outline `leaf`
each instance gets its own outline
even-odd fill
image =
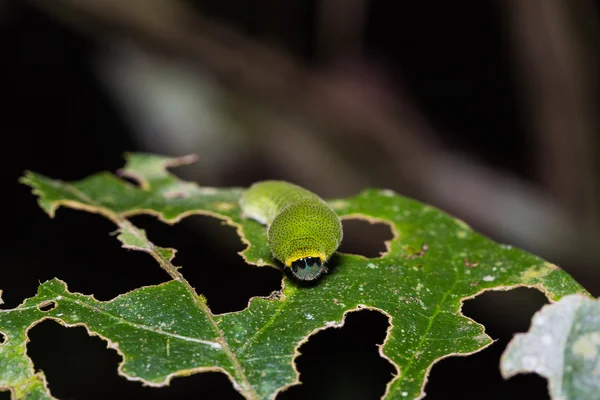
[[[551,398],[557,400],[600,400],[600,299],[595,300],[576,294],[564,297],[556,303],[545,306],[534,315],[529,333],[515,335],[502,355],[501,364],[501,373],[506,380],[518,373],[534,372],[548,379]]]
[[[293,362],[299,348],[310,336],[319,330],[343,325],[345,313],[367,308],[378,310],[390,319],[390,327],[380,353],[396,366],[398,372],[386,389],[385,399],[423,398],[427,374],[433,363],[451,355],[465,355],[479,351],[492,343],[482,326],[461,314],[462,302],[487,290],[505,290],[520,286],[534,287],[544,292],[552,302],[568,294],[587,292],[561,269],[531,254],[493,241],[473,231],[464,223],[436,209],[386,190],[367,189],[354,197],[328,200],[342,218],[361,218],[390,224],[395,236],[388,244],[388,252],[379,258],[370,259],[350,254],[340,254],[329,273],[314,286],[304,287],[283,277],[282,291],[265,298],[253,297],[244,311],[216,315],[210,312],[210,300],[198,295],[172,261],[176,250],[155,246],[140,229],[129,222],[128,217],[137,214],[152,214],[171,224],[193,213],[214,216],[235,227],[247,247],[241,254],[249,264],[273,266],[266,240],[266,229],[257,222],[241,218],[237,202],[244,188],[210,188],[183,181],[168,172],[167,168],[194,161],[192,157],[169,158],[146,154],[128,154],[126,167],[119,173],[139,182],[139,187],[105,171],[77,182],[67,183],[27,171],[21,181],[33,188],[41,207],[52,216],[60,205],[101,214],[117,225],[123,246],[149,253],[172,278],[169,283],[138,289],[107,302],[96,301],[93,297],[70,293],[63,282],[54,280],[41,284],[37,295],[15,309],[0,311],[0,330],[9,337],[0,350],[0,386],[24,394],[23,382],[36,381],[40,391],[48,396],[42,373],[36,374],[25,352],[26,331],[43,318],[51,318],[67,326],[82,324],[93,334],[100,335],[124,357],[118,371],[122,376],[152,385],[166,385],[172,377],[211,369],[226,372],[237,390],[249,399],[268,399],[290,386],[301,382]],[[35,306],[53,300],[57,307],[45,313]]]

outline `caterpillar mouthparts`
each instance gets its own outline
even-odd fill
[[[298,279],[303,280],[310,281],[316,279],[328,271],[327,267],[323,263],[320,258],[316,257],[307,257],[296,260],[291,264],[292,272]]]

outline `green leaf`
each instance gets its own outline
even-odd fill
[[[600,398],[600,299],[594,300],[581,295],[570,295],[553,304],[545,306],[533,316],[531,328],[528,333],[516,335],[506,348],[501,360],[501,373],[507,379],[519,373],[534,372],[548,379],[551,398],[558,400],[596,400]]]
[[[174,159],[147,154],[127,154],[127,165],[120,173],[139,182],[139,187],[105,171],[77,182],[67,183],[27,171],[21,181],[33,188],[41,207],[52,216],[60,205],[101,214],[116,223],[123,246],[149,253],[172,278],[170,282],[156,286],[140,288],[108,302],[97,301],[93,297],[70,293],[62,281],[54,280],[41,284],[37,295],[15,309],[0,311],[0,330],[9,337],[0,350],[0,386],[20,394],[32,392],[23,388],[26,382],[35,382],[40,393],[49,396],[42,373],[36,374],[25,352],[26,331],[43,318],[51,318],[67,326],[80,324],[104,339],[124,357],[118,372],[125,377],[153,385],[164,385],[173,377],[211,369],[226,372],[237,390],[249,399],[268,399],[290,386],[301,382],[293,362],[302,343],[319,330],[342,325],[346,313],[366,308],[380,311],[390,319],[390,328],[380,352],[397,367],[397,374],[388,385],[385,399],[422,398],[427,374],[433,363],[450,355],[467,355],[481,350],[492,343],[483,326],[460,314],[462,302],[487,290],[505,290],[520,286],[538,288],[553,302],[570,293],[588,293],[567,274],[556,266],[521,250],[497,243],[473,231],[464,223],[436,209],[386,190],[366,190],[353,197],[328,200],[342,218],[361,218],[390,224],[394,234],[386,254],[372,260],[353,254],[340,254],[332,271],[314,286],[305,287],[283,278],[283,289],[266,298],[253,297],[244,311],[215,315],[210,310],[210,300],[196,293],[172,261],[176,250],[156,246],[126,218],[136,214],[152,214],[171,224],[191,214],[204,214],[216,217],[235,227],[247,247],[241,254],[248,263],[260,266],[273,266],[266,240],[266,229],[257,222],[241,218],[237,201],[244,189],[202,187],[179,179],[168,172],[167,168],[194,161],[192,157]],[[56,308],[45,312],[36,307],[49,301],[55,302]]]

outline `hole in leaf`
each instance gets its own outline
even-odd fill
[[[238,253],[245,248],[234,228],[226,225],[216,218],[198,215],[190,216],[174,225],[165,224],[151,216],[141,215],[133,218],[134,224],[145,229],[150,240],[160,246],[177,248],[177,253],[172,264],[182,267],[180,271],[198,293],[206,297],[210,308],[214,314],[236,311],[246,308],[249,299],[254,296],[268,296],[274,291],[281,289],[282,271],[269,267],[258,267],[246,264]],[[155,262],[154,269],[161,269]]]
[[[104,217],[86,212],[61,207],[53,220],[39,211],[39,221],[30,225],[31,229],[26,239],[17,240],[10,253],[18,254],[18,258],[13,259],[16,265],[27,265],[27,273],[23,273],[24,268],[10,268],[3,270],[3,280],[11,283],[11,290],[5,294],[6,308],[17,307],[24,298],[35,296],[39,283],[57,277],[67,283],[70,291],[88,294],[93,293],[96,299],[105,301],[142,286],[159,284],[171,279],[151,257],[144,253],[137,251],[125,250],[112,232],[116,231],[116,226]],[[34,199],[29,207],[36,207]],[[30,248],[32,242],[35,252]]]
[[[0,332],[0,346],[6,343],[7,339],[6,333],[5,335],[3,332]]]
[[[29,332],[30,341],[27,345],[27,354],[32,358],[36,371],[42,370],[46,375],[53,395],[58,398],[71,399],[102,399],[115,398],[138,399],[214,398],[243,400],[242,396],[234,390],[232,384],[224,374],[216,372],[200,373],[185,377],[174,378],[167,387],[156,388],[143,386],[141,382],[129,381],[117,373],[118,365],[122,360],[115,350],[107,349],[107,343],[96,336],[89,336],[84,327],[66,328],[54,321],[46,320],[32,328]]]
[[[56,302],[54,301],[46,301],[38,305],[37,309],[43,312],[48,312],[55,309],[58,306]]]
[[[338,250],[339,252],[344,253],[361,255],[368,258],[375,258],[380,257],[387,252],[386,241],[392,240],[394,236],[389,223],[369,221],[364,219],[352,218],[342,219],[344,233],[342,243]]]
[[[363,311],[347,313],[343,328],[330,328],[313,335],[299,350],[301,354],[295,361],[300,375],[301,385],[294,386],[278,395],[279,400],[313,399],[343,399],[348,400],[379,399],[385,391],[386,384],[391,380],[395,369],[388,361],[380,356],[377,344],[383,343],[388,325],[388,318],[379,312],[363,310]]]
[[[547,303],[545,296],[537,290],[525,288],[518,288],[507,292],[497,291],[486,292],[471,300],[466,301],[463,307],[463,314],[484,325],[487,334],[497,341],[482,351],[466,357],[450,357],[434,364],[425,390],[428,398],[432,398],[487,399],[548,399],[547,382],[544,378],[536,374],[519,374],[507,380],[503,379],[500,373],[500,357],[514,334],[528,331],[534,313]]]

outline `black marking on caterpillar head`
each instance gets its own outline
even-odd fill
[[[293,262],[291,267],[293,275],[298,279],[304,281],[311,281],[316,279],[328,271],[327,267],[323,264],[320,258],[316,257],[305,257],[297,260]]]

